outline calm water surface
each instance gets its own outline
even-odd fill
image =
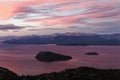
[[[119,68],[120,70],[120,46],[66,46],[48,45],[16,45],[0,44],[0,66],[3,67],[7,68],[21,75],[22,74],[26,75],[29,74],[36,75],[34,74],[48,73],[50,72],[63,70],[67,68],[73,68],[81,66],[86,66],[100,68]],[[56,52],[62,54],[68,55],[73,57],[73,59],[68,61],[55,62],[51,63],[46,63],[40,62],[38,61],[34,58],[37,53],[41,51],[51,51]],[[97,52],[101,55],[95,56],[93,56],[85,55],[86,52]]]

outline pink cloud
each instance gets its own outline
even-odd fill
[[[59,17],[61,16],[50,18],[40,19],[26,20],[24,21],[27,22],[34,22],[43,24],[48,26],[57,25],[62,25],[71,24],[77,20],[79,16],[80,15],[75,15],[71,16],[67,16]],[[77,18],[77,16],[78,16],[78,17]]]
[[[7,3],[7,2],[3,4],[3,3],[4,2],[0,3],[0,10],[1,8],[2,12],[0,12],[0,18],[3,19],[8,19],[15,15],[17,16],[18,14],[23,13],[25,15],[29,15],[31,13],[35,14],[33,15],[40,14],[43,16],[49,16],[42,19],[37,18],[29,19],[24,20],[28,22],[34,21],[32,22],[40,23],[46,25],[55,25],[72,24],[76,24],[78,20],[83,20],[89,18],[97,18],[95,19],[109,17],[114,16],[118,16],[120,13],[120,1],[118,0],[115,1],[111,0],[108,2],[104,1],[92,0],[74,0],[76,1],[70,0],[34,0],[30,0],[26,2],[15,2]],[[81,10],[84,9],[83,11],[75,13],[76,12],[71,12],[69,11],[76,10]],[[27,9],[32,6],[33,6],[37,9]],[[42,12],[38,10],[43,9],[47,11]],[[51,10],[56,10],[55,13]],[[50,12],[48,11],[46,10],[50,10]],[[64,14],[66,15],[62,15],[62,13]],[[57,11],[58,9],[58,13]],[[49,17],[51,18],[48,18]]]
[[[16,1],[12,0],[14,1],[0,1],[0,11],[1,9],[0,14],[0,19],[5,20],[9,19],[9,18],[18,13],[17,10],[18,10],[22,7],[27,7],[32,5],[36,6],[34,5],[40,5],[46,3],[55,3],[68,2],[73,0],[54,0],[56,1],[50,0],[35,0],[21,1]]]
[[[32,22],[40,23],[42,24],[51,26],[56,25],[66,25],[71,24],[69,25],[74,24],[81,24],[78,22],[82,22],[82,20],[93,18],[97,19],[102,18],[106,19],[104,18],[108,17],[112,17],[120,15],[120,11],[117,11],[120,9],[114,5],[117,4],[116,2],[112,4],[110,1],[110,3],[100,4],[92,5],[91,6],[92,2],[88,2],[86,3],[80,3],[82,4],[81,6],[77,6],[78,8],[83,9],[81,8],[86,8],[86,10],[78,14],[71,15],[65,16],[59,16],[59,17],[54,15],[50,15],[53,17],[51,18],[37,19],[27,20],[25,21]],[[64,7],[59,7],[59,9],[61,8],[61,11],[66,10],[71,10],[75,8],[76,8],[76,6],[74,7],[70,8],[70,6],[66,6],[64,9]]]

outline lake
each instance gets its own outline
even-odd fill
[[[67,68],[74,68],[82,66],[86,66],[98,68],[104,68],[106,69],[111,68],[120,69],[120,46],[59,46],[51,44],[45,45],[22,45],[4,44],[0,44],[0,66],[3,67],[7,68],[12,71],[20,75],[24,74],[25,75],[29,74],[34,75],[38,74],[54,72],[55,71],[57,72],[63,70]],[[51,51],[66,55],[68,55],[73,57],[74,58],[68,61],[62,61],[58,62],[48,63],[41,62],[35,59],[36,54],[40,52],[41,51]],[[84,54],[88,52],[98,52],[99,54],[98,56],[86,55]]]

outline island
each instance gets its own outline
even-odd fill
[[[89,53],[84,53],[87,55],[100,55],[96,52],[87,52]]]
[[[63,55],[53,52],[49,51],[42,51],[38,53],[35,57],[36,59],[42,62],[53,62],[60,61],[64,61],[72,59],[72,57],[71,56]]]

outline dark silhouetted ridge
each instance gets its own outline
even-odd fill
[[[24,75],[22,76],[18,76],[14,73],[6,69],[2,68],[0,68],[0,80],[120,80],[120,69],[106,69],[108,70],[104,69],[98,69],[90,67],[78,67],[80,68],[71,69],[67,69],[63,71],[57,73],[55,72],[47,74],[35,75],[34,76],[30,75],[24,76]]]

